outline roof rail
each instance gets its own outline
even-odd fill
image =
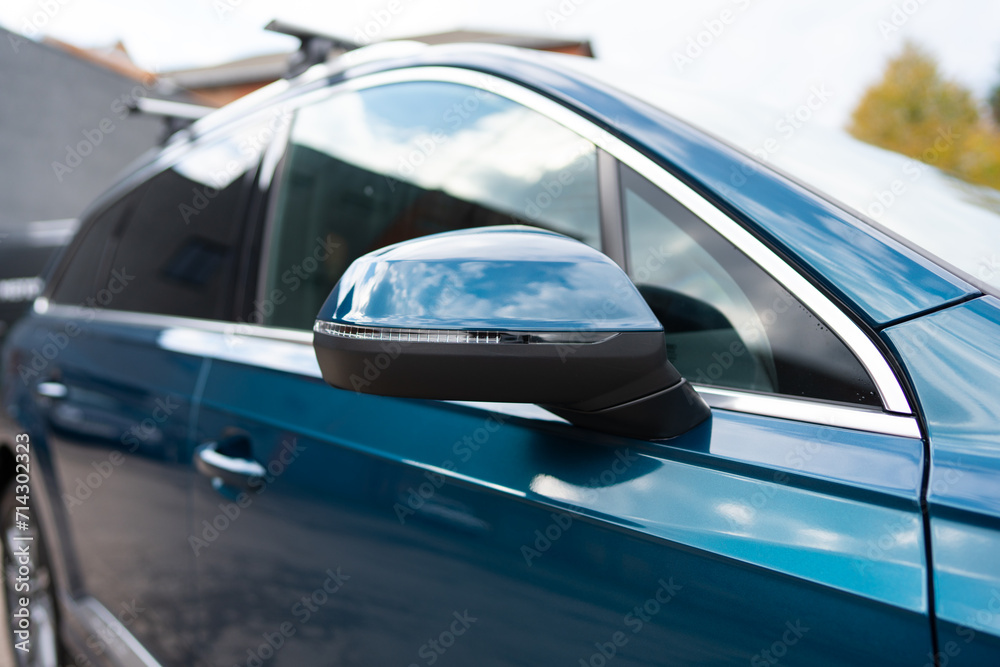
[[[177,132],[187,127],[196,120],[215,110],[214,108],[190,103],[154,98],[138,97],[133,103],[128,106],[129,111],[164,118],[164,130],[159,142],[161,145],[166,143],[169,138]]]
[[[314,65],[324,62],[328,59],[330,53],[335,50],[346,52],[357,49],[363,46],[352,41],[282,22],[274,19],[265,26],[266,30],[291,36],[300,40],[300,47],[290,58],[284,78],[290,79],[302,73]]]

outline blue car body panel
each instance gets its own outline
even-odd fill
[[[1000,647],[1000,481],[1000,351],[1000,299],[984,297],[887,330],[886,335],[910,374],[926,424],[931,447],[931,464],[927,499],[930,515],[937,617],[940,625],[941,651],[953,642],[954,664],[982,664],[988,655],[994,660]]]
[[[868,434],[715,410],[712,421],[664,445],[611,437],[550,420],[513,416],[474,405],[384,398],[328,388],[313,361],[293,361],[295,344],[280,343],[270,353],[288,360],[284,371],[257,366],[257,351],[236,349],[213,361],[199,411],[198,439],[211,439],[230,426],[252,434],[255,457],[278,473],[263,492],[248,494],[251,508],[196,556],[207,577],[208,635],[243,639],[212,654],[217,661],[236,660],[235,648],[251,643],[288,616],[296,601],[321,584],[328,569],[351,577],[331,600],[327,618],[344,629],[292,650],[303,665],[322,655],[346,659],[343,647],[363,640],[370,628],[393,627],[366,658],[374,662],[421,662],[418,651],[457,610],[480,619],[448,659],[479,664],[515,664],[589,658],[619,630],[630,640],[616,649],[616,664],[649,665],[669,661],[744,665],[781,640],[788,627],[809,628],[786,649],[807,664],[855,664],[866,655],[886,664],[919,664],[931,650],[927,619],[927,579],[919,499],[922,462],[921,440]],[[204,479],[196,482],[195,532],[221,514],[226,499]],[[674,585],[668,602],[650,603],[652,622],[638,628],[629,611],[655,598],[665,582]],[[263,533],[273,538],[254,550],[255,567],[234,567]],[[248,606],[253,614],[227,617],[223,607]],[[291,447],[296,457],[285,466],[277,461]],[[899,539],[884,545],[887,526]],[[371,601],[396,599],[389,607]]]

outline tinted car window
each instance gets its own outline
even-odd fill
[[[630,275],[664,327],[669,359],[689,381],[701,384],[877,406],[881,404],[875,386],[861,365],[839,338],[771,277],[736,248],[663,191],[627,167],[622,167],[623,200],[627,227]]]
[[[248,175],[256,169],[262,144],[247,141],[258,128],[254,126],[210,145],[196,149],[150,181],[145,194],[133,212],[116,247],[111,267],[126,276],[129,285],[115,299],[111,308],[198,318],[219,318],[226,314],[243,231]]]
[[[274,212],[263,294],[251,319],[282,327],[311,328],[315,315],[344,270],[355,258],[383,246],[432,233],[487,225],[526,224],[558,231],[599,248],[596,151],[594,145],[540,114],[487,91],[449,83],[413,82],[343,93],[300,110],[293,125]]]
[[[55,302],[199,318],[217,318],[229,315],[232,276],[237,262],[242,235],[248,180],[255,172],[261,153],[274,132],[273,122],[261,121],[240,128],[226,137],[192,149],[169,168],[157,174],[94,218],[93,223],[85,226],[71,251],[51,296]]]
[[[117,201],[93,217],[89,222],[82,225],[77,237],[67,251],[67,258],[62,260],[65,267],[61,275],[56,275],[56,282],[51,295],[52,300],[58,303],[94,307],[109,306],[112,299],[111,293],[101,293],[115,248],[115,242],[129,216],[144,193],[144,188],[140,187]]]

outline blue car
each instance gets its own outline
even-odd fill
[[[28,316],[11,329],[3,353],[0,477],[7,650],[15,665],[418,665],[900,665],[1000,665],[1000,204],[994,193],[955,182],[931,168],[840,137],[831,142],[793,113],[789,120],[641,81],[581,59],[488,46],[421,46],[399,43],[364,48],[253,94],[181,131],[92,206]]]

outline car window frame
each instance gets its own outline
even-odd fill
[[[246,206],[246,219],[244,223],[244,237],[237,272],[236,289],[233,296],[231,319],[243,325],[254,326],[251,321],[255,300],[261,298],[258,293],[262,275],[262,259],[269,251],[269,236],[270,224],[280,185],[277,179],[281,172],[285,161],[292,122],[286,122],[279,126],[262,153],[254,181],[249,188],[249,196]],[[300,107],[318,98],[325,92],[326,88],[303,93],[296,97],[282,102],[279,106],[286,113],[294,114]]]
[[[804,274],[735,219],[687,184],[681,177],[634,146],[593,121],[568,104],[551,99],[522,84],[472,69],[424,65],[376,71],[316,88],[311,86],[296,96],[281,101],[292,109],[333,94],[400,82],[421,81],[457,83],[479,87],[526,106],[563,125],[594,144],[607,173],[609,165],[625,164],[672,197],[738,248],[752,262],[765,271],[837,334],[868,372],[878,388],[883,410],[865,408],[805,398],[793,398],[695,385],[712,408],[920,439],[923,432],[906,387],[897,374],[897,362],[888,354],[875,333],[862,328],[857,318],[810,277]],[[250,257],[250,275],[255,274],[259,286],[261,262],[265,261],[267,246],[266,229],[276,192],[274,179],[287,146],[273,140],[261,161],[259,194],[264,202],[257,212],[266,211],[263,240]],[[306,345],[311,344],[311,332],[240,323],[239,334],[260,339]],[[232,324],[144,314],[140,319],[147,322],[164,320],[220,333],[232,331]],[[602,243],[606,234],[624,246],[624,226],[610,219],[607,232],[602,204]],[[43,297],[36,304],[36,312],[43,312],[50,307]],[[289,371],[301,373],[306,369],[289,362]]]

